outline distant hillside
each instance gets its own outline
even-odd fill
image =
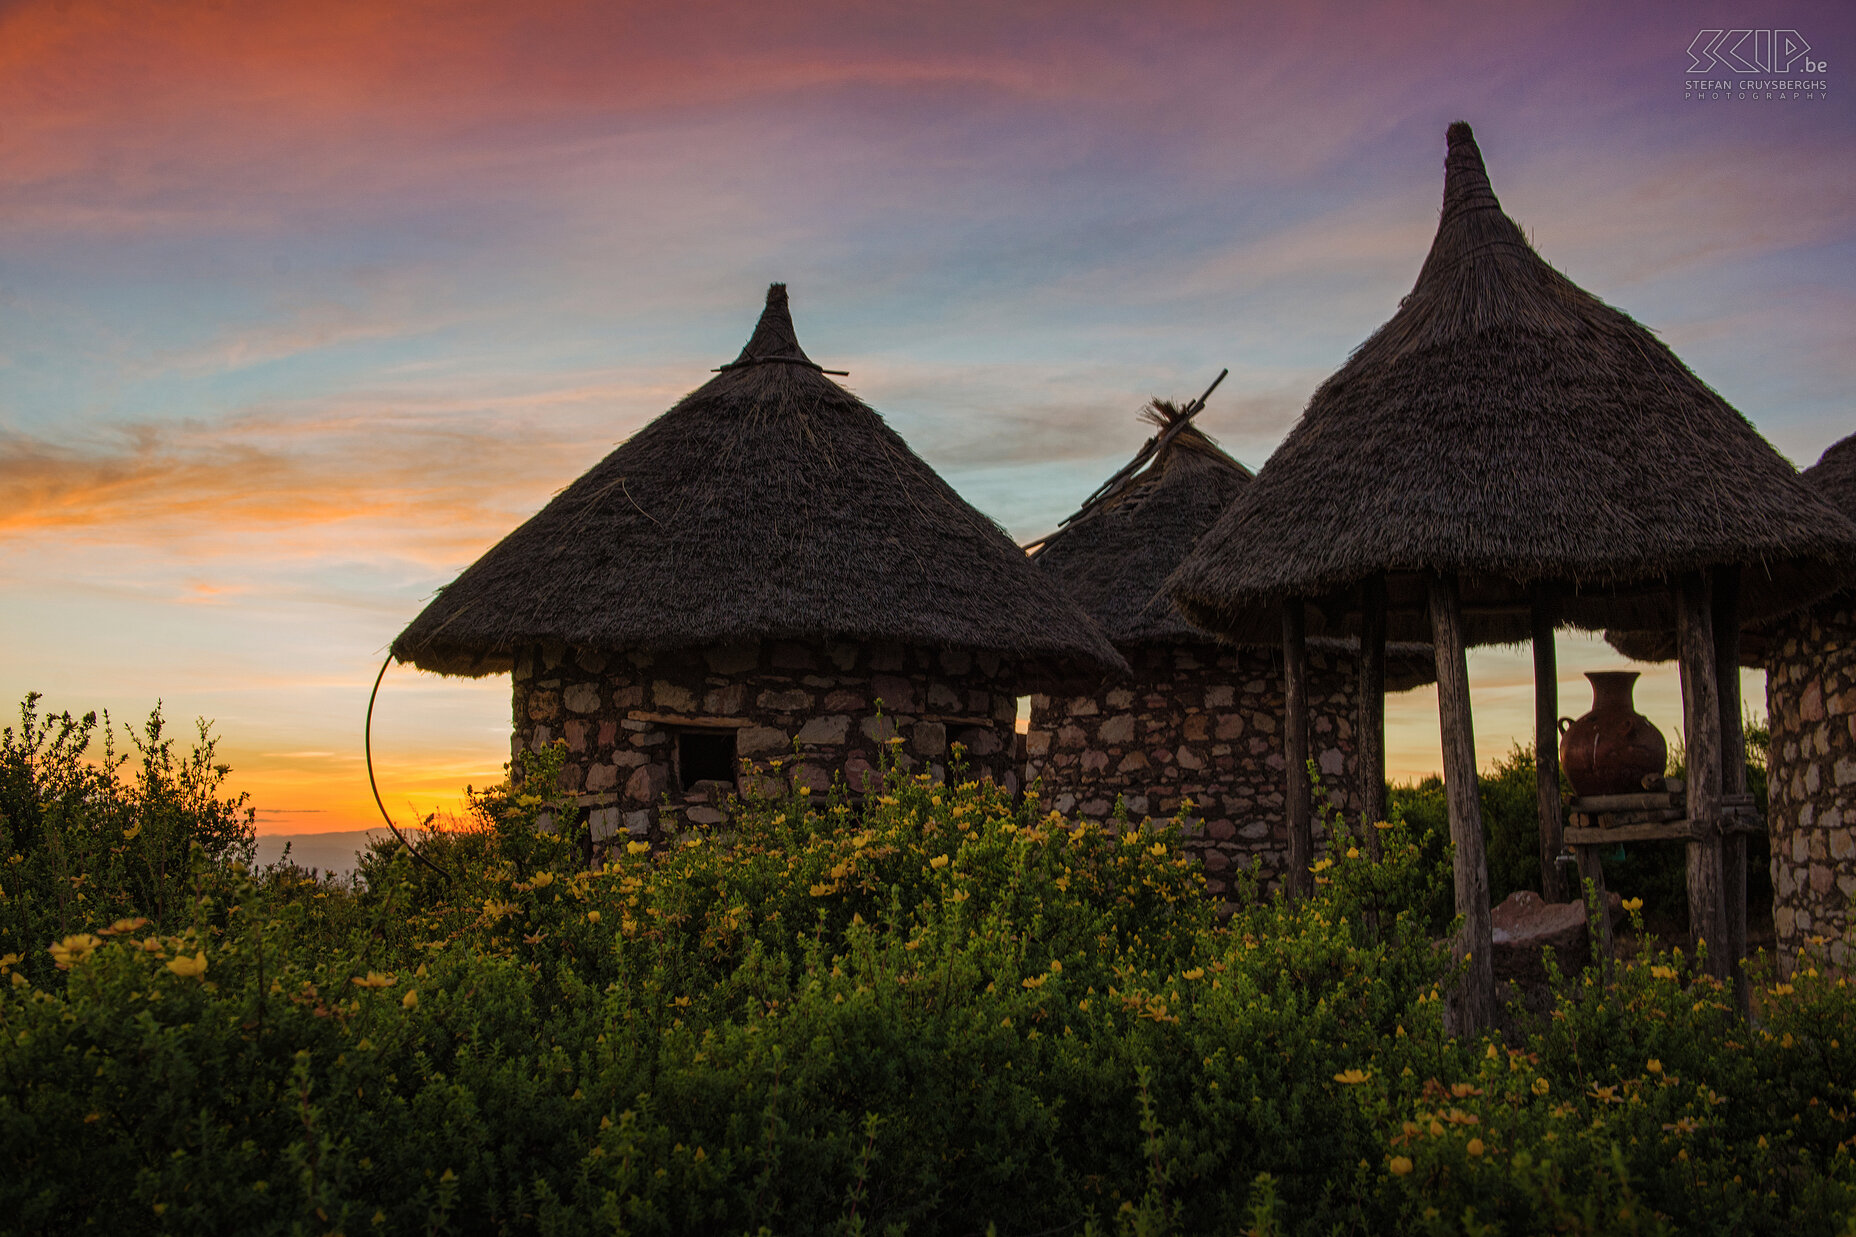
[[[275,862],[283,856],[286,843],[290,848],[290,857],[297,865],[330,873],[346,874],[356,867],[355,855],[377,834],[386,834],[386,829],[377,829],[305,834],[284,834],[262,835],[257,838],[258,859],[261,864]]]

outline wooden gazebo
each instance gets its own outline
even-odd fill
[[[1450,126],[1443,207],[1436,237],[1414,287],[1393,316],[1316,393],[1289,437],[1171,578],[1173,593],[1194,621],[1237,639],[1283,639],[1289,732],[1306,724],[1296,686],[1308,636],[1360,634],[1363,684],[1382,683],[1385,640],[1430,640],[1435,651],[1448,804],[1468,977],[1453,999],[1459,1027],[1485,1027],[1495,1014],[1487,876],[1478,801],[1466,649],[1474,644],[1534,642],[1542,883],[1552,895],[1562,830],[1556,751],[1557,692],[1553,634],[1558,627],[1675,628],[1679,637],[1690,774],[1685,803],[1690,896],[1715,974],[1730,974],[1722,803],[1742,765],[1735,645],[1740,616],[1782,612],[1831,589],[1856,553],[1856,526],[1826,505],[1748,423],[1640,324],[1578,287],[1540,258],[1494,196],[1469,125]],[[1292,825],[1308,849],[1306,781],[1290,766]],[[1384,773],[1362,761],[1363,794],[1375,802]]]

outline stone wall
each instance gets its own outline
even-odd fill
[[[1081,698],[1033,695],[1031,726],[1026,738],[1027,782],[1040,781],[1043,801],[1061,813],[1106,820],[1120,797],[1132,819],[1172,817],[1190,797],[1188,844],[1204,863],[1210,893],[1229,895],[1238,868],[1255,868],[1267,888],[1278,886],[1287,860],[1281,655],[1267,649],[1180,645],[1123,649],[1136,673],[1135,680]],[[1354,725],[1357,714],[1357,678],[1351,657],[1311,648],[1309,656],[1311,726],[1310,751],[1332,796],[1348,811],[1356,810]]]
[[[1789,970],[1803,950],[1827,954],[1835,966],[1849,971],[1856,962],[1856,939],[1852,939],[1852,895],[1856,895],[1856,603],[1845,595],[1785,622],[1774,634],[1767,666],[1767,699],[1771,730],[1768,808],[1776,942],[1782,966]]]
[[[596,848],[620,838],[659,840],[691,824],[718,824],[726,795],[749,790],[783,794],[789,777],[814,793],[824,793],[839,773],[855,793],[873,784],[879,749],[895,738],[898,763],[945,778],[951,743],[965,745],[970,773],[1018,789],[1018,769],[1014,754],[1016,673],[993,655],[878,645],[767,642],[667,654],[610,654],[540,647],[518,658],[513,675],[514,750],[539,750],[559,738],[567,743],[564,784],[587,814]],[[677,754],[679,732],[734,733],[737,756],[764,770],[774,761],[784,762],[776,780],[763,771],[746,781],[682,783]]]

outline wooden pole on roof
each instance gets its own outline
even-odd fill
[[[1719,980],[1731,975],[1731,949],[1726,919],[1723,854],[1721,839],[1723,750],[1710,577],[1705,571],[1686,574],[1676,586],[1678,655],[1682,682],[1686,736],[1687,816],[1701,832],[1687,847],[1687,877],[1691,938],[1697,942],[1707,942],[1707,971]]]
[[[1293,899],[1312,890],[1312,792],[1307,773],[1309,727],[1305,625],[1305,603],[1298,598],[1283,604],[1285,808],[1289,845],[1287,890]]]
[[[1363,588],[1358,681],[1358,717],[1356,727],[1356,742],[1361,820],[1367,854],[1376,861],[1382,857],[1382,842],[1376,823],[1387,819],[1385,768],[1385,724],[1387,603],[1385,576],[1377,574],[1366,579]]]
[[[1464,632],[1457,579],[1453,574],[1432,577],[1429,590],[1429,607],[1436,669],[1447,808],[1454,853],[1455,903],[1464,925],[1457,946],[1457,957],[1467,959],[1467,972],[1451,997],[1454,1033],[1473,1034],[1493,1024],[1496,1009],[1492,963],[1492,931],[1486,860],[1480,809]]]
[[[1715,569],[1711,610],[1719,702],[1723,794],[1736,796],[1746,794],[1746,758],[1739,670],[1740,638],[1739,592],[1741,571],[1736,565]],[[1723,863],[1725,934],[1736,992],[1736,1002],[1745,1014],[1749,1009],[1742,964],[1747,952],[1747,840],[1745,834],[1736,832],[1723,837]]]
[[[1548,902],[1559,902],[1566,896],[1560,887],[1557,860],[1563,848],[1563,825],[1560,783],[1557,675],[1555,635],[1558,619],[1558,591],[1552,584],[1541,584],[1532,604],[1532,641],[1535,699],[1535,748],[1538,831],[1541,897]]]

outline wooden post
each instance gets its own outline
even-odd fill
[[[1714,573],[1711,618],[1713,628],[1721,737],[1722,789],[1724,795],[1746,794],[1745,743],[1739,668],[1740,634],[1739,596],[1740,568],[1732,566],[1717,568]],[[1749,1009],[1742,964],[1747,952],[1747,837],[1737,831],[1722,838],[1725,930],[1737,1001],[1744,1013]]]
[[[1491,912],[1478,786],[1464,634],[1456,576],[1435,576],[1430,583],[1429,606],[1436,670],[1448,815],[1454,850],[1455,904],[1464,922],[1457,955],[1468,959],[1468,972],[1451,998],[1455,1034],[1473,1034],[1491,1025],[1496,1011],[1492,965]]]
[[[1557,592],[1552,585],[1543,584],[1538,590],[1532,606],[1532,643],[1534,664],[1538,839],[1542,899],[1553,903],[1564,900],[1556,861],[1563,848],[1563,825],[1560,783],[1557,680],[1555,633],[1558,617]]]
[[[1721,721],[1709,575],[1700,571],[1683,577],[1676,585],[1678,654],[1684,702],[1688,818],[1704,832],[1687,847],[1687,878],[1692,939],[1708,943],[1707,971],[1719,980],[1731,974],[1731,948],[1728,936],[1724,895],[1723,848],[1718,830],[1721,817],[1722,748]]]
[[[1367,854],[1376,861],[1382,857],[1382,840],[1374,824],[1387,819],[1385,768],[1386,584],[1383,574],[1369,577],[1363,586],[1358,687],[1359,701],[1356,740],[1361,819]]]
[[[1304,601],[1298,599],[1285,602],[1283,607],[1285,807],[1289,837],[1288,878],[1285,886],[1292,900],[1312,890],[1312,791],[1307,773],[1309,725]]]

